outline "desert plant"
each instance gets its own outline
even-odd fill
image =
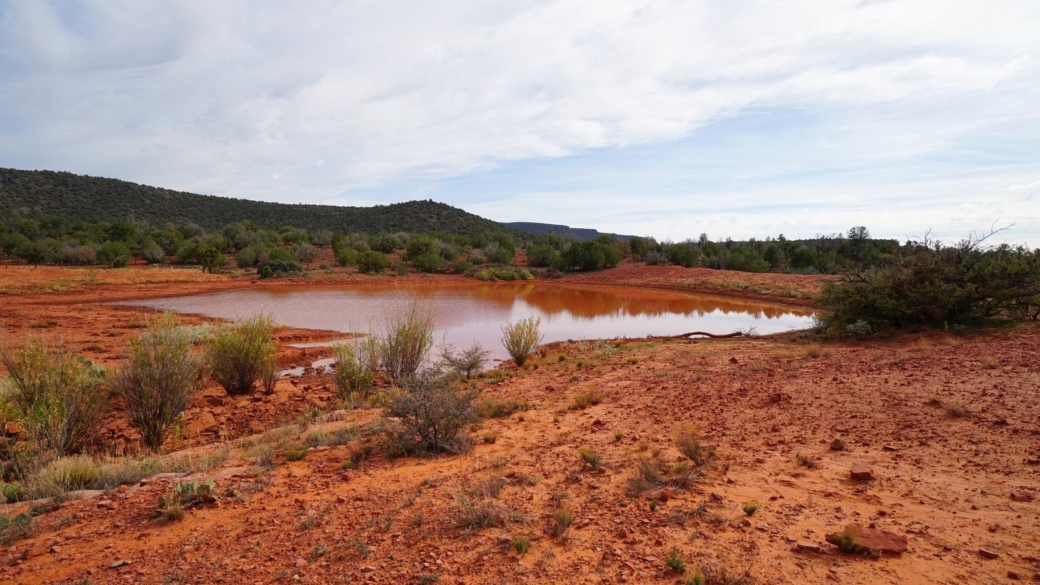
[[[580,392],[574,396],[569,407],[572,410],[583,410],[592,406],[600,404],[603,400],[603,394],[594,388],[590,388]]]
[[[574,517],[572,512],[565,508],[560,508],[553,512],[551,530],[553,536],[559,538],[570,528],[574,521]]]
[[[742,511],[748,516],[752,515],[758,510],[759,506],[758,502],[753,501],[742,502],[741,507]]]
[[[529,542],[527,538],[520,536],[514,536],[511,541],[511,545],[514,550],[521,555],[526,554],[529,549]]]
[[[526,401],[517,399],[507,399],[485,398],[476,404],[476,412],[479,418],[485,419],[490,418],[494,419],[507,417],[518,411],[527,410],[528,404]]]
[[[602,455],[587,448],[579,449],[579,457],[583,463],[594,469],[599,467],[602,462]]]
[[[70,491],[85,489],[91,489],[99,487],[103,478],[102,471],[90,456],[82,455],[75,455],[57,459],[41,468],[34,477],[31,485],[30,492],[33,497],[55,497]]]
[[[56,457],[78,452],[97,436],[107,408],[102,382],[103,371],[90,362],[75,356],[61,344],[50,346],[38,339],[30,339],[20,346],[13,346],[4,341],[0,345],[0,362],[8,370],[10,389],[5,395],[18,420],[34,443],[38,454],[52,449]]]
[[[450,380],[432,373],[424,373],[411,378],[403,386],[403,391],[392,396],[386,409],[389,416],[399,420],[399,428],[390,428],[387,432],[391,435],[388,439],[401,445],[406,452],[458,452],[468,447],[468,437],[465,433],[466,426],[476,419],[474,404],[476,392],[461,389]]]
[[[441,348],[441,362],[448,369],[464,380],[468,380],[482,372],[488,360],[490,353],[482,348],[477,342],[467,348],[459,351],[447,344]]]
[[[336,351],[337,365],[335,380],[340,398],[346,400],[353,394],[360,398],[367,398],[373,383],[375,365],[378,363],[378,342],[371,336],[362,341],[347,342],[338,346]]]
[[[213,376],[229,395],[246,393],[250,391],[267,366],[272,362],[276,348],[272,338],[275,323],[268,317],[260,316],[254,318],[220,326],[216,328],[206,347],[206,356]]]
[[[631,493],[639,493],[658,488],[666,484],[666,481],[660,469],[660,465],[655,459],[645,458],[641,458],[638,462],[636,468],[628,479],[628,488]]]
[[[702,444],[700,440],[699,434],[695,426],[691,424],[683,424],[678,426],[674,434],[674,441],[677,448],[680,452],[696,466],[700,466],[712,460],[716,454],[712,447]]]
[[[672,570],[678,573],[685,572],[686,568],[685,561],[675,548],[669,550],[666,557],[666,565]]]
[[[124,401],[132,424],[139,432],[145,445],[153,451],[158,450],[169,434],[171,427],[189,405],[200,386],[205,366],[202,358],[191,355],[192,341],[189,331],[180,327],[178,317],[168,313],[151,322],[148,330],[131,343],[130,355],[127,364],[114,374],[111,386]]]
[[[801,465],[809,469],[816,469],[819,467],[819,463],[811,457],[803,454],[799,452],[796,456],[796,461]]]
[[[425,361],[433,344],[434,323],[432,317],[417,303],[413,301],[405,311],[395,317],[388,317],[384,327],[383,335],[378,339],[381,364],[396,384],[416,374]]]
[[[532,352],[541,342],[543,338],[539,331],[540,321],[539,317],[522,318],[515,322],[508,323],[502,327],[503,336],[501,341],[509,354],[518,366],[522,366]]]

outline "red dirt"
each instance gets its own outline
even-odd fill
[[[482,424],[474,450],[464,455],[387,460],[379,454],[352,471],[339,468],[366,435],[350,444],[312,451],[300,462],[278,459],[270,472],[253,466],[237,446],[216,474],[220,504],[188,511],[184,521],[167,522],[151,516],[169,483],[155,482],[106,495],[111,510],[94,499],[68,502],[38,518],[39,532],[0,551],[18,560],[0,570],[0,583],[266,583],[289,578],[308,583],[346,582],[417,583],[439,576],[439,583],[680,582],[701,567],[752,568],[749,583],[996,583],[1014,573],[1027,581],[1040,571],[1040,498],[1011,500],[1011,493],[1040,495],[1040,361],[1040,326],[1032,324],[960,336],[937,333],[909,335],[883,341],[810,344],[799,334],[765,338],[544,346],[540,357],[523,369],[509,368],[501,384],[480,383],[484,396],[527,399],[529,410]],[[0,298],[0,316],[17,337],[33,323],[52,318],[68,342],[103,361],[113,361],[133,331],[124,326],[147,312],[81,303],[251,285],[249,279],[188,273],[177,283],[140,284],[154,272],[112,271],[128,281],[96,283],[58,294],[31,290]],[[328,378],[313,374],[295,386],[283,381],[274,396],[255,394],[232,401],[209,389],[186,420],[213,413],[218,435],[232,436],[282,420],[330,398]],[[694,423],[718,456],[691,489],[629,495],[626,482],[641,457],[655,457],[672,466],[681,460],[670,435],[679,423]],[[737,278],[761,289],[812,291],[820,279],[663,268],[625,268],[571,278],[567,281],[638,285],[678,288],[692,278],[711,282],[717,295]],[[853,522],[907,536],[908,553],[878,558],[838,555],[824,537]],[[457,527],[459,495],[493,477],[507,481],[495,503],[520,514],[503,526],[473,530]],[[574,525],[559,539],[548,534],[553,512],[560,502],[574,513]],[[0,290],[13,284],[44,288],[71,273],[57,268],[53,276],[11,280],[0,268]],[[376,409],[344,411],[331,427],[354,423],[369,429]],[[602,394],[603,402],[580,411],[568,408],[575,396],[592,388]],[[582,446],[603,455],[602,472],[582,465],[577,453]],[[853,464],[867,464],[877,479],[863,483],[849,479]],[[672,548],[686,561],[685,576],[668,569],[664,561]],[[507,542],[514,536],[527,538],[531,549],[521,556]],[[280,338],[322,337],[323,332],[279,331]],[[741,503],[758,501],[754,516],[744,516]],[[304,358],[283,348],[282,363]],[[498,434],[493,444],[480,441],[489,430]],[[845,450],[830,450],[833,439],[843,440]]]

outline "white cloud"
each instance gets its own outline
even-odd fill
[[[1033,115],[1040,78],[1033,55],[1040,46],[1035,0],[896,0],[878,3],[838,0],[755,2],[585,0],[482,2],[373,1],[284,3],[236,0],[218,2],[99,0],[53,5],[28,0],[6,3],[0,11],[0,157],[9,164],[108,175],[175,188],[272,200],[353,202],[400,180],[435,182],[525,160],[564,157],[597,149],[620,149],[681,139],[708,125],[754,109],[839,109],[849,116],[800,146],[818,153],[834,142],[828,164],[898,164],[894,157],[943,157],[981,135],[1038,150],[1036,134],[1014,129],[1017,120]],[[780,166],[804,170],[809,163],[794,149]],[[481,209],[504,220],[508,201]],[[811,200],[822,191],[800,190],[790,196]],[[987,153],[989,163],[1006,155],[999,150]],[[772,169],[774,160],[755,160]]]

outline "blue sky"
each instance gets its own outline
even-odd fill
[[[865,224],[875,236],[904,239],[931,233],[947,240],[1014,223],[1000,239],[1040,247],[1040,3],[1033,0],[886,0],[793,0],[786,2],[535,0],[423,2],[408,0],[287,3],[258,1],[8,1],[0,4],[0,166],[65,170],[197,192],[272,201],[367,205],[421,198],[442,201],[500,221],[540,221],[676,240],[707,233],[712,239],[829,234]]]

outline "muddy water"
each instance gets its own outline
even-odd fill
[[[377,332],[383,329],[387,316],[405,310],[415,298],[435,318],[438,341],[462,347],[477,341],[497,358],[506,358],[500,342],[502,324],[522,317],[539,316],[545,342],[569,340],[672,335],[694,331],[722,334],[753,328],[761,335],[810,326],[812,314],[810,310],[727,298],[623,287],[540,284],[453,284],[445,285],[399,287],[389,286],[335,287],[266,287],[195,296],[145,300],[125,303],[158,309],[230,319],[266,314],[285,326],[343,332]]]

